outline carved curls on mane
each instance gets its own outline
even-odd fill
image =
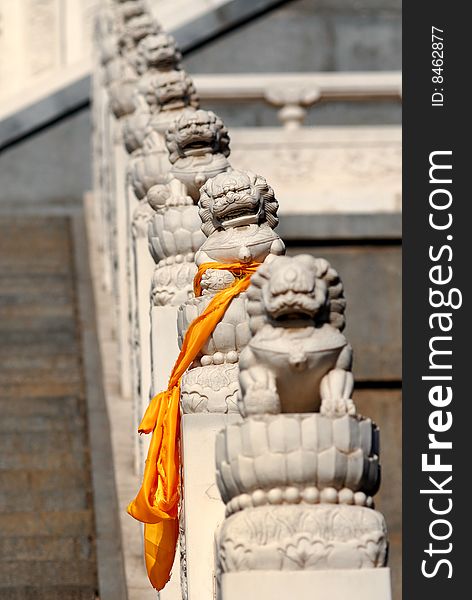
[[[278,224],[278,220],[277,216],[278,204],[273,190],[268,184],[265,178],[249,171],[241,171],[231,170],[220,174],[210,179],[200,188],[199,213],[202,223],[201,228],[204,234],[208,237],[217,230],[217,225],[215,223],[212,208],[212,202],[214,198],[214,185],[221,186],[221,179],[235,177],[243,177],[249,180],[250,186],[258,191],[263,205],[262,217],[259,224],[266,222],[273,230]]]
[[[227,157],[230,155],[230,147],[229,149],[230,140],[227,128],[221,118],[212,111],[208,111],[203,109],[198,109],[197,112],[187,109],[182,114],[180,118],[172,122],[165,134],[166,141],[166,145],[169,155],[169,160],[173,165],[183,154],[180,150],[178,136],[180,129],[187,125],[188,120],[198,118],[199,114],[205,113],[208,119],[205,125],[216,130],[217,144],[217,151]]]
[[[301,254],[289,259],[303,265],[303,269],[312,271],[317,279],[323,281],[327,288],[327,300],[324,308],[317,316],[317,323],[328,323],[342,332],[345,326],[345,312],[346,302],[342,283],[337,272],[328,261],[322,258],[318,258],[305,254]],[[283,260],[289,264],[286,260],[289,257],[277,257],[268,263],[264,263],[251,278],[251,284],[247,291],[248,299],[247,309],[250,319],[250,326],[253,336],[264,325],[269,322],[263,298],[262,289],[269,282],[272,269],[277,267],[278,260]]]

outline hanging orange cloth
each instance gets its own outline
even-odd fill
[[[183,341],[182,347],[171,374],[167,390],[158,394],[151,400],[139,427],[139,433],[153,433],[146,461],[142,485],[136,497],[128,506],[128,513],[145,524],[144,541],[146,566],[149,578],[154,588],[161,590],[170,578],[179,531],[178,515],[180,462],[179,445],[180,421],[180,380],[187,369],[194,361],[205,343],[223,317],[233,298],[248,288],[251,276],[257,269],[260,263],[254,261],[249,263],[205,263],[200,266],[194,281],[195,296],[201,296],[201,278],[208,269],[228,270],[237,278],[232,285],[217,293],[203,312],[190,324]]]

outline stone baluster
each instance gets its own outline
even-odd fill
[[[285,597],[295,597],[300,600],[336,599],[391,600],[389,570],[385,568],[387,553],[387,534],[383,515],[373,509],[373,497],[380,484],[379,449],[379,431],[371,419],[357,415],[352,401],[353,379],[351,371],[352,350],[343,334],[345,302],[342,285],[336,272],[326,260],[307,255],[280,257],[263,265],[253,277],[247,293],[249,321],[252,336],[240,356],[240,392],[237,400],[243,420],[228,426],[218,434],[216,446],[217,484],[226,507],[226,518],[216,534],[218,594],[220,600]]]
[[[266,101],[275,106],[279,107],[278,116],[279,120],[286,130],[292,131],[298,129],[303,126],[307,113],[307,109],[321,99],[321,91],[315,87],[300,86],[290,86],[282,88],[278,87],[269,88],[264,95]]]
[[[177,309],[184,302],[193,297],[193,281],[196,274],[195,253],[205,241],[197,206],[200,186],[209,178],[228,169],[229,137],[222,120],[211,111],[187,109],[166,131],[166,142],[171,169],[168,184],[153,186],[147,193],[148,202],[155,211],[149,227],[149,243],[152,255],[156,263],[152,280],[152,308],[151,312],[153,389],[160,390],[166,387],[172,367],[178,354],[177,333]]]
[[[213,597],[214,579],[214,556],[213,531],[224,518],[224,506],[216,488],[214,474],[214,447],[216,434],[223,426],[240,420],[237,407],[239,356],[250,337],[246,294],[242,293],[233,299],[222,320],[217,325],[181,382],[183,477],[183,504],[185,508],[184,528],[186,551],[184,572],[189,600]],[[277,204],[273,191],[263,177],[247,172],[228,170],[210,179],[201,187],[199,205],[203,233],[207,238],[196,255],[196,266],[209,262],[228,263],[240,262],[244,263],[270,261],[274,256],[284,252],[283,242],[273,230],[277,224]],[[235,278],[228,270],[208,269],[202,279],[202,295],[189,300],[180,307],[178,318],[179,336],[181,340],[191,322],[204,311],[216,293],[231,285]],[[174,162],[174,171],[179,166]],[[182,171],[187,172],[182,163]]]

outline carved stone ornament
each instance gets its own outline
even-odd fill
[[[142,54],[138,49],[139,44],[148,36],[154,36],[160,31],[160,27],[148,14],[140,14],[130,18],[124,23],[117,40],[118,50],[116,58],[108,63],[106,70],[106,78],[110,100],[110,109],[117,118],[121,118],[134,112],[136,107],[134,96],[139,74],[139,68],[142,63]]]
[[[123,128],[123,137],[126,148],[132,155],[130,166],[132,183],[135,194],[138,198],[143,197],[153,185],[161,183],[163,174],[168,175],[171,166],[169,162],[167,149],[165,145],[165,132],[169,124],[179,117],[182,111],[193,103],[198,103],[192,81],[185,71],[175,70],[165,71],[149,70],[146,76],[141,77],[137,92],[134,97],[135,112],[124,121]]]
[[[230,153],[228,132],[222,120],[213,111],[187,109],[182,114],[169,128],[166,133],[166,143],[169,154],[169,159],[173,166],[170,172],[186,185],[188,193],[194,200],[198,201],[200,194],[200,188],[207,179],[229,169],[228,157]]]
[[[150,188],[147,195],[147,200],[153,212],[148,231],[150,251],[156,263],[152,283],[152,299],[154,305],[173,305],[178,306],[194,295],[192,285],[196,270],[194,259],[196,250],[201,246],[204,237],[199,227],[200,221],[197,208],[190,197],[186,193],[185,186],[177,180],[173,179],[166,184],[156,185]]]
[[[253,277],[248,291],[250,324],[253,337],[241,356],[241,387],[240,410],[243,415],[309,412],[319,412],[329,416],[341,416],[345,414],[355,414],[355,408],[351,398],[353,389],[352,364],[352,350],[342,332],[345,322],[344,315],[345,303],[342,284],[337,273],[326,260],[315,258],[309,255],[299,255],[295,257],[281,257],[267,265],[263,265]]]
[[[247,172],[231,170],[208,180],[201,189],[199,206],[203,232],[208,237],[195,256],[197,266],[207,262],[232,263],[236,261],[264,261],[270,256],[284,252],[284,244],[273,229],[278,223],[276,215],[278,206],[272,189],[263,177]],[[239,355],[250,339],[249,318],[246,307],[246,293],[242,293],[233,299],[224,316],[202,348],[200,354],[182,379],[181,384],[182,409],[186,412],[237,412],[236,399],[239,369],[238,365]],[[183,337],[192,320],[203,312],[215,294],[233,283],[235,277],[227,270],[208,269],[202,279],[202,296],[190,300],[179,309],[178,322],[179,336]]]
[[[261,570],[285,571],[312,570],[378,568],[386,564],[388,546],[385,521],[382,514],[372,509],[355,506],[322,504],[315,506],[303,503],[296,505],[278,505],[249,508],[226,519],[220,528],[217,561],[217,575],[229,572]]]
[[[142,77],[143,82],[155,72],[153,71],[179,70],[182,58],[181,52],[177,47],[174,37],[169,34],[162,31],[151,35],[148,35],[140,41],[137,47],[138,61],[138,72]]]
[[[373,497],[380,485],[379,430],[371,420],[356,414],[352,400],[353,380],[351,371],[352,349],[343,335],[345,303],[342,284],[337,273],[326,260],[306,255],[292,257],[279,256],[265,262],[252,277],[247,294],[251,337],[241,353],[238,405],[244,421],[228,426],[216,436],[216,481],[226,508],[226,519],[219,530],[217,548],[218,577],[227,572],[251,570],[296,570],[377,568],[385,566],[388,546],[384,517],[373,509]]]

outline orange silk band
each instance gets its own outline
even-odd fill
[[[151,400],[139,427],[139,433],[153,433],[146,461],[142,485],[136,497],[128,506],[128,513],[145,524],[144,542],[146,565],[149,578],[154,588],[161,590],[170,578],[179,531],[178,515],[179,499],[180,467],[179,439],[180,429],[180,379],[198,355],[202,347],[223,317],[233,298],[248,288],[251,276],[261,264],[256,262],[223,264],[210,262],[200,265],[194,281],[194,289],[197,296],[201,295],[201,278],[208,269],[228,270],[237,278],[233,284],[215,295],[205,310],[190,324],[183,341],[182,347],[171,374],[167,390],[158,394]]]

